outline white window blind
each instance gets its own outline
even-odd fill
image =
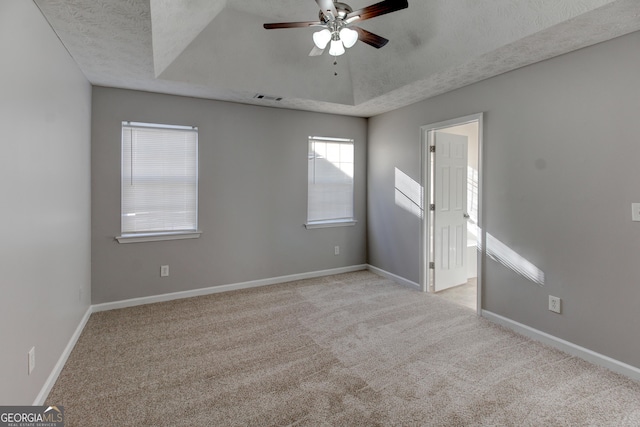
[[[121,229],[122,235],[156,234],[197,231],[198,141],[198,130],[194,127],[174,126],[127,122],[122,123],[122,168],[121,191]]]
[[[320,223],[354,222],[354,140],[346,139],[319,137],[309,137],[308,174],[308,203],[307,226]]]

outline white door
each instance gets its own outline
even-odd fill
[[[435,172],[434,176],[435,196],[434,237],[434,260],[435,264],[434,283],[434,291],[438,291],[463,284],[467,282],[466,260],[467,206],[467,170],[468,142],[466,136],[449,134],[444,131],[434,131],[435,153]]]

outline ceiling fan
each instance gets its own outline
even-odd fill
[[[359,40],[378,49],[386,45],[389,40],[351,24],[407,8],[408,4],[407,0],[385,0],[359,10],[355,11],[347,4],[332,0],[315,0],[320,8],[319,21],[272,23],[263,24],[265,29],[299,28],[308,27],[324,27],[313,35],[314,47],[309,56],[321,55],[330,42],[329,54],[333,56],[339,56],[345,53],[345,48],[350,48]]]

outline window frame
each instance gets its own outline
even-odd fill
[[[203,232],[199,228],[199,217],[198,213],[199,209],[199,130],[197,126],[187,126],[140,122],[126,121],[121,122],[121,159],[120,183],[121,187],[120,202],[120,234],[114,238],[120,243],[134,243],[158,241],[190,239],[199,238]],[[124,156],[123,148],[124,140],[122,134],[125,127],[131,127],[155,129],[161,129],[180,130],[194,132],[196,136],[195,157],[195,228],[183,230],[166,230],[133,232],[123,232],[122,223],[123,194],[122,187],[122,183],[124,178],[122,169]]]
[[[312,141],[320,141],[344,143],[348,143],[352,145],[353,149],[353,175],[351,178],[352,196],[351,203],[352,216],[349,218],[339,218],[319,220],[309,220],[309,183],[307,180],[307,208],[306,221],[304,225],[306,229],[330,228],[337,227],[354,226],[358,222],[356,219],[355,196],[355,183],[356,149],[355,140],[352,138],[342,138],[318,136],[309,136],[307,142],[307,153],[311,152],[310,151]],[[307,178],[309,173],[309,161],[307,167]],[[307,155],[307,161],[309,160],[308,153]]]

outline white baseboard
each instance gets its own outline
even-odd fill
[[[85,326],[89,319],[92,312],[92,306],[89,306],[58,360],[53,369],[33,403],[33,406],[39,406],[44,405],[46,399],[59,376],[68,358],[76,344]]]
[[[311,272],[290,275],[244,282],[191,290],[130,299],[99,304],[93,305],[93,312],[97,312],[129,307],[160,302],[206,295],[236,290],[265,286],[307,279],[364,270],[368,269],[365,264]]]
[[[628,377],[640,381],[640,368],[635,367],[567,341],[507,318],[486,310],[482,310],[482,317],[513,330],[521,334],[538,341],[556,348],[564,352]]]
[[[92,313],[97,312],[140,305],[211,294],[270,285],[351,272],[366,270],[368,265],[363,264],[351,266],[291,275],[270,278],[193,290],[125,300],[94,305],[89,307],[80,322],[47,380],[33,403],[34,407],[43,405],[60,374],[70,354],[77,342]]]
[[[420,290],[421,290],[421,286],[417,283],[404,278],[395,274],[386,271],[374,266],[367,264],[367,269],[372,272],[381,276],[389,279],[394,281],[399,284]]]
[[[95,312],[191,297],[270,285],[357,271],[367,270],[406,286],[420,290],[420,285],[404,278],[371,265],[358,265],[291,275],[218,286],[188,291],[179,292],[93,305],[88,308],[33,404],[35,406],[43,405],[50,391],[55,383],[92,313]],[[486,310],[482,310],[482,317],[506,327],[533,339],[544,343],[572,355],[604,367],[633,379],[640,381],[640,369],[530,327]]]

